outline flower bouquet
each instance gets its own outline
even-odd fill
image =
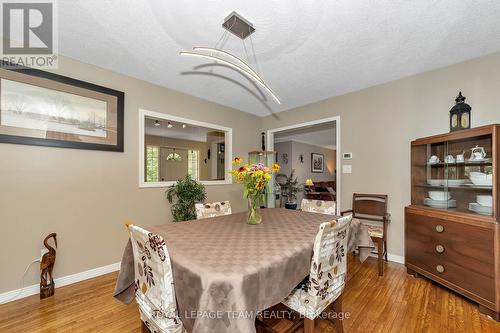
[[[237,156],[232,162],[234,169],[230,171],[234,178],[237,182],[243,184],[244,188],[243,197],[247,199],[248,201],[247,224],[260,224],[262,221],[260,207],[263,201],[264,196],[267,183],[272,178],[272,174],[280,170],[280,164],[274,163],[270,168],[265,166],[261,163],[255,164],[243,164],[243,160]]]

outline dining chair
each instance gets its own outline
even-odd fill
[[[221,201],[223,202],[203,203],[199,203],[195,204],[196,213],[197,219],[201,219],[214,217],[226,215],[230,215],[232,213],[230,203],[229,201]]]
[[[291,333],[303,327],[304,333],[313,333],[316,321],[319,316],[324,317],[333,322],[337,332],[343,332],[343,324],[340,318],[342,311],[342,294],[345,284],[347,268],[347,251],[349,227],[353,216],[349,215],[331,221],[322,223],[314,241],[313,254],[309,276],[286,297],[282,304],[299,315],[301,319],[297,320],[285,333]],[[262,326],[265,332],[274,332],[271,328],[261,321],[257,321],[257,325]],[[332,311],[336,314],[329,316],[322,316],[327,309]]]
[[[127,227],[129,231],[133,250],[135,275],[135,299],[139,306],[142,333],[178,333],[185,332],[183,325],[177,313],[176,301],[171,264],[169,254],[165,242],[162,237],[139,227],[129,224]]]
[[[383,276],[383,260],[387,261],[387,225],[390,221],[390,214],[387,212],[388,196],[384,194],[364,194],[354,193],[353,195],[352,210],[342,211],[341,215],[348,214],[352,214],[354,218],[360,219],[362,225],[366,226],[369,234],[373,241],[377,245],[378,269],[379,276]]]
[[[301,210],[303,211],[316,213],[332,215],[336,215],[336,202],[334,201],[328,201],[308,199],[302,199],[301,204]]]

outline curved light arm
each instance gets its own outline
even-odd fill
[[[256,83],[265,89],[273,98],[278,104],[282,104],[278,98],[269,87],[253,74],[247,70],[233,63],[221,58],[215,56],[194,52],[184,51],[180,51],[180,55],[190,56],[203,58],[215,61],[226,65],[240,72],[250,78]]]
[[[209,47],[193,47],[194,52],[195,51],[205,51],[222,54],[223,55],[228,57],[236,61],[241,64],[241,66],[250,72],[262,82],[264,82],[264,81],[257,72],[256,72],[245,62],[243,60],[228,52],[223,50]]]

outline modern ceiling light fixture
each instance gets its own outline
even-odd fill
[[[258,73],[245,61],[231,53],[216,47],[205,47],[199,46],[197,47],[193,47],[193,51],[181,51],[179,55],[202,58],[214,61],[230,67],[236,70],[247,77],[260,86],[279,104],[281,104],[281,102],[274,92],[269,87]],[[252,24],[235,12],[232,12],[225,20],[222,25],[226,30],[220,40],[223,40],[224,35],[229,31],[241,39],[243,43],[246,52],[244,39],[251,35],[255,30]],[[255,52],[254,54],[254,59],[256,59]]]
[[[169,120],[167,127],[170,128],[174,127],[173,126]]]

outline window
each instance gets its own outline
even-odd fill
[[[146,149],[146,181],[149,182],[158,182],[159,178],[159,147],[151,146],[147,146]]]
[[[199,176],[198,165],[199,165],[198,156],[199,155],[197,150],[189,150],[188,153],[188,173],[191,178],[195,180],[199,180]]]

